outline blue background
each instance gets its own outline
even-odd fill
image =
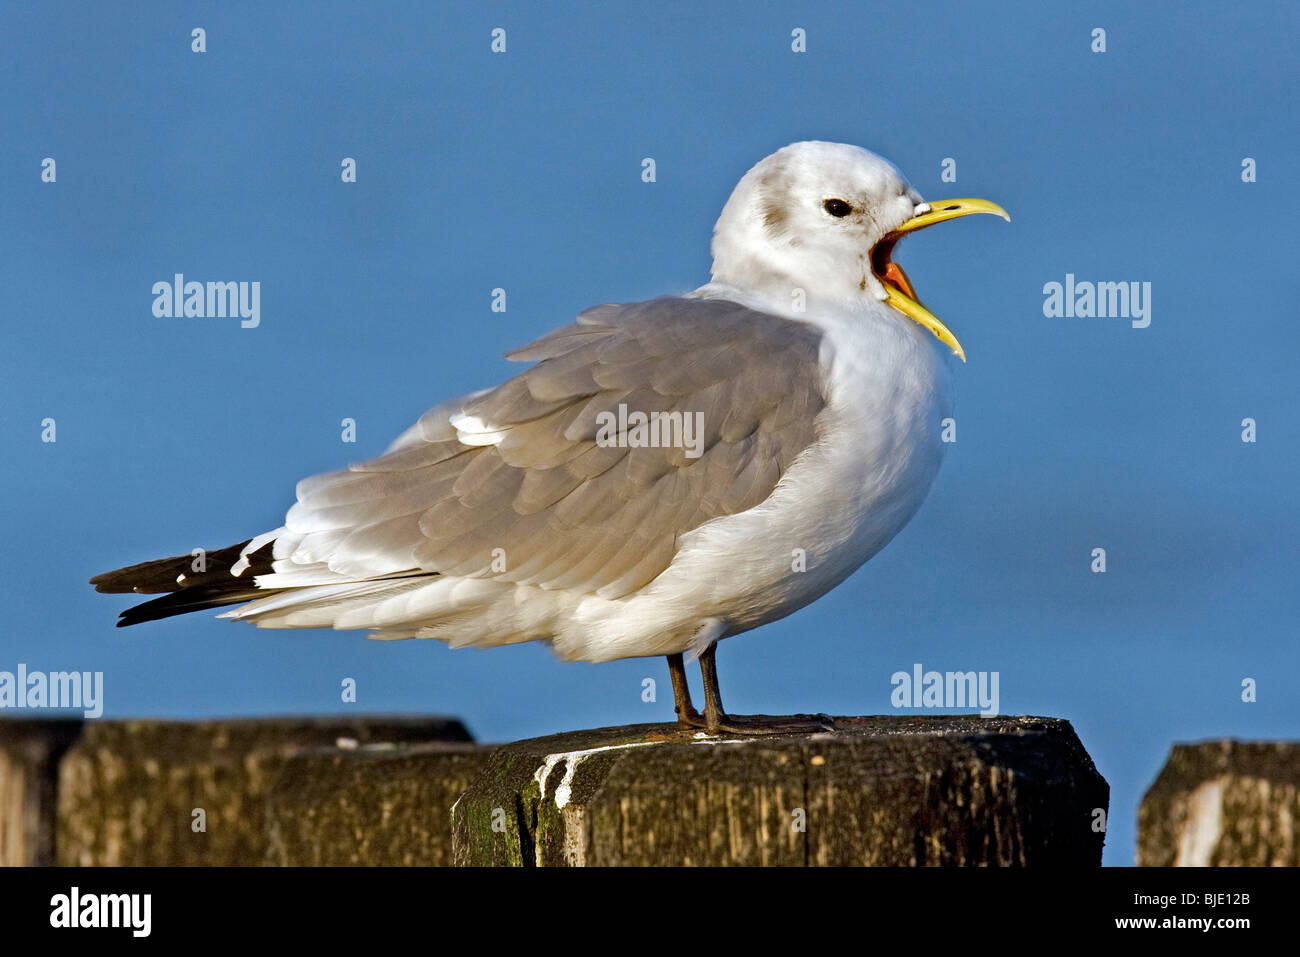
[[[0,668],[103,670],[109,716],[434,711],[460,715],[484,741],[671,717],[671,693],[662,659],[563,665],[541,645],[454,654],[438,642],[367,643],[358,633],[260,631],[201,615],[115,631],[124,598],[93,594],[85,578],[123,564],[232,543],[280,524],[298,478],[374,455],[435,401],[497,382],[517,368],[498,357],[595,304],[686,291],[708,280],[710,228],[735,181],[757,160],[790,141],[815,138],[857,143],[891,158],[926,197],[989,197],[1013,213],[1010,226],[983,216],[912,239],[901,258],[923,297],[962,339],[971,361],[956,371],[959,437],[919,517],[879,557],[815,606],[721,647],[724,698],[732,711],[888,713],[891,673],[925,667],[1000,671],[1002,711],[1068,717],[1113,788],[1106,862],[1134,861],[1136,806],[1175,740],[1296,737],[1300,720],[1296,479],[1297,319],[1295,5],[1091,4],[966,3],[770,5],[718,4],[454,6],[439,4],[61,4],[5,11],[0,22],[0,305],[4,320],[0,577],[6,597]],[[234,319],[155,319],[150,286],[178,271],[193,279],[262,282],[262,326],[244,331]],[[1043,285],[1070,272],[1081,279],[1152,282],[1152,323],[1043,317]],[[358,680],[358,704],[340,702],[341,678]],[[508,289],[508,313],[490,312],[490,290]],[[495,26],[508,29],[508,53],[488,51]],[[341,158],[357,159],[358,183],[340,182]],[[1258,443],[1241,442],[1241,419],[1258,419]],[[939,182],[942,158],[957,159],[957,183]],[[340,443],[342,418],[358,421],[356,445]],[[1108,572],[1090,572],[1092,548],[1107,548]],[[642,678],[659,681],[658,703],[641,702]],[[40,161],[57,159],[57,184],[40,182]],[[808,53],[790,52],[792,28],[807,30]],[[39,441],[44,417],[57,419],[57,444]],[[1092,28],[1107,29],[1107,53],[1090,52]],[[207,29],[207,53],[190,52],[194,26]],[[1258,183],[1241,182],[1245,156],[1258,160]],[[1258,680],[1258,702],[1241,702],[1244,677]],[[645,156],[657,160],[657,183],[639,178]]]

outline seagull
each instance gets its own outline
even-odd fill
[[[435,638],[461,648],[544,641],[562,661],[604,662],[629,657],[667,657],[679,725],[693,733],[770,733],[828,726],[826,716],[729,715],[722,706],[716,663],[717,642],[787,616],[831,590],[884,547],[913,518],[943,460],[942,421],[952,414],[951,355],[966,361],[959,339],[923,304],[893,254],[900,240],[919,229],[972,214],[1008,215],[999,205],[973,198],[926,203],[891,162],[858,146],[809,140],[788,145],[760,161],[739,179],[712,233],[712,281],[685,295],[589,308],[571,322],[507,356],[533,365],[502,384],[436,405],[373,460],[302,480],[282,526],[225,549],[135,564],[91,579],[98,592],[165,594],[121,612],[119,627],[232,604],[222,616],[267,628],[365,629],[375,639]],[[684,665],[698,659],[704,686],[703,714],[691,702]]]

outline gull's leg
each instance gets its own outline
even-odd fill
[[[802,733],[835,730],[834,720],[825,715],[802,715],[780,716],[756,715],[728,715],[722,707],[716,664],[716,641],[700,654],[700,664],[705,694],[704,729],[713,735],[722,732],[738,734],[752,734]]]
[[[688,727],[700,727],[704,724],[702,717],[695,709],[692,703],[682,654],[678,653],[667,657],[674,692],[675,710],[679,724]]]
[[[705,728],[711,733],[718,733],[727,717],[721,701],[716,665],[716,641],[708,647],[699,657],[700,666],[704,684],[705,706]]]

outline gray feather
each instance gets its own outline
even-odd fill
[[[383,575],[415,569],[458,575],[483,575],[550,588],[578,587],[613,598],[642,588],[669,566],[681,536],[709,520],[753,508],[767,498],[796,457],[817,439],[817,417],[825,405],[818,359],[821,333],[809,325],[757,312],[727,300],[663,298],[648,302],[594,307],[564,327],[509,355],[538,363],[496,389],[477,394],[462,405],[463,414],[504,433],[497,445],[465,446],[448,423],[458,408],[447,402],[423,418],[388,454],[349,469],[304,480],[287,523],[291,531],[307,533],[298,551],[347,574]],[[597,445],[602,414],[617,414],[621,402],[631,411],[702,417],[701,456],[680,447],[653,448]],[[492,567],[497,548],[505,554],[506,570]]]

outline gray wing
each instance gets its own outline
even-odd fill
[[[820,332],[809,325],[764,314],[730,301],[665,297],[641,303],[598,306],[507,358],[538,363],[500,386],[432,409],[380,458],[302,481],[275,552],[277,573],[326,564],[330,573],[355,579],[421,572],[495,579],[618,597],[643,587],[670,565],[680,536],[710,520],[749,509],[767,498],[796,457],[817,439],[817,416],[825,405],[819,364]],[[600,434],[622,403],[628,411],[692,414],[702,427],[697,456],[684,447],[627,447],[632,431]]]

